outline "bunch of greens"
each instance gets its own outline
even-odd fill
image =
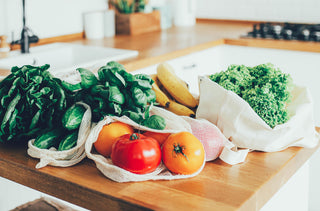
[[[77,69],[81,76],[81,82],[77,84],[71,84],[54,77],[49,73],[49,65],[37,67],[27,65],[20,67],[12,67],[11,74],[0,82],[0,94],[1,98],[0,105],[0,142],[11,142],[19,140],[24,140],[36,138],[36,144],[44,148],[47,148],[61,143],[61,150],[68,149],[74,145],[77,139],[76,135],[85,110],[82,106],[75,106],[75,102],[83,102],[89,105],[92,111],[92,121],[97,122],[107,115],[114,115],[118,116],[125,115],[138,123],[154,129],[164,129],[166,125],[164,118],[156,115],[150,116],[149,112],[156,99],[155,93],[152,89],[153,80],[147,75],[141,74],[133,75],[125,71],[124,67],[116,62],[110,62],[98,70],[98,79],[91,71],[81,68]]]
[[[122,65],[116,62],[110,62],[98,69],[98,78],[89,70],[82,68],[78,68],[81,77],[81,81],[77,84],[71,84],[63,81],[63,85],[69,92],[73,93],[74,101],[82,101],[90,106],[92,111],[92,121],[97,122],[107,115],[111,115],[120,116],[125,115],[136,122],[151,128],[158,129],[164,129],[166,124],[164,119],[161,117],[156,115],[150,116],[149,113],[151,106],[155,103],[156,99],[155,93],[152,89],[152,85],[154,82],[149,75],[141,74],[133,75],[127,72]]]
[[[111,0],[110,3],[111,5],[115,7],[118,12],[121,13],[128,14],[136,12],[144,12],[145,8],[146,5],[148,1],[146,0]]]
[[[0,107],[0,119],[1,123],[0,134],[0,142],[8,142],[17,140],[21,138],[29,138],[33,137],[43,130],[52,128],[56,122],[61,122],[61,117],[68,104],[68,99],[59,79],[53,77],[48,71],[49,65],[38,67],[27,65],[20,68],[15,66],[11,70],[11,74],[0,82],[0,94],[1,98]]]
[[[289,74],[284,74],[272,64],[268,63],[269,64],[263,64],[253,67],[247,67],[243,65],[230,65],[227,70],[208,76],[211,80],[217,83],[226,89],[234,92],[244,99],[263,120],[272,128],[279,124],[282,124],[289,120],[289,115],[287,109],[287,105],[291,99],[291,90],[293,86],[292,79]]]

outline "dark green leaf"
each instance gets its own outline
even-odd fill
[[[153,115],[143,121],[143,125],[150,128],[155,129],[161,130],[165,129],[166,125],[166,122],[164,118],[158,115]]]
[[[152,103],[156,102],[156,96],[155,92],[151,89],[147,89],[146,91],[145,89],[146,98],[147,96],[147,101],[148,103]]]
[[[109,91],[109,96],[108,100],[115,103],[122,104],[125,102],[125,99],[123,94],[122,94],[117,86],[110,86]]]
[[[146,106],[147,104],[147,99],[146,95],[140,88],[134,87],[132,89],[132,97],[136,105],[141,106]]]
[[[110,85],[115,86],[122,87],[126,86],[126,82],[125,80],[119,72],[119,70],[117,67],[113,67],[106,66],[102,67],[98,70],[98,75],[100,80],[105,83],[105,82],[109,82]]]
[[[29,127],[30,130],[34,129],[37,124],[39,121],[40,116],[41,114],[41,110],[38,110],[36,114],[34,116],[31,121],[31,123]]]
[[[111,110],[112,114],[114,114],[118,116],[121,114],[122,110],[121,105],[120,105],[116,103],[109,103],[108,105]]]
[[[5,128],[7,122],[10,118],[16,106],[21,98],[21,95],[19,94],[18,93],[15,97],[10,103],[7,108],[7,110],[3,118],[3,120],[1,124],[1,129],[4,130],[4,126]]]
[[[130,110],[124,110],[122,114],[128,117],[134,121],[139,124],[143,121],[143,115],[141,113],[132,111]]]
[[[135,77],[134,78],[138,80],[143,80],[148,82],[152,85],[154,82],[150,76],[151,75],[143,74],[137,74],[133,76]]]
[[[87,89],[97,84],[98,80],[94,74],[89,70],[82,68],[78,68],[77,71],[79,71],[81,78],[81,83],[80,83],[82,88]]]
[[[77,90],[80,90],[81,88],[81,84],[80,82],[76,84],[72,84],[65,81],[62,81],[61,84],[66,90],[73,92]]]

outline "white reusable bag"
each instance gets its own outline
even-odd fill
[[[62,151],[57,151],[57,149],[53,147],[49,149],[42,149],[38,148],[33,145],[35,139],[30,140],[28,143],[28,148],[27,152],[31,157],[40,159],[39,163],[37,163],[36,168],[40,168],[44,167],[48,165],[54,166],[65,167],[72,166],[78,163],[86,157],[84,146],[86,140],[90,132],[91,126],[91,110],[89,106],[85,103],[77,102],[76,104],[82,105],[86,108],[79,130],[78,134],[78,138],[76,146],[68,150]]]
[[[93,160],[100,171],[107,177],[117,182],[131,182],[135,181],[158,180],[167,180],[188,178],[193,177],[199,174],[202,170],[205,164],[205,158],[202,166],[196,173],[189,175],[180,175],[171,173],[164,165],[162,162],[155,171],[151,173],[145,174],[135,174],[116,166],[112,163],[111,158],[105,158],[104,156],[92,152],[93,143],[96,141],[99,134],[101,130],[104,125],[116,121],[120,121],[130,125],[137,129],[144,131],[151,131],[165,133],[175,133],[183,131],[192,132],[190,124],[182,117],[174,114],[166,110],[159,107],[154,106],[151,111],[151,115],[158,114],[166,119],[166,128],[163,130],[156,130],[148,128],[138,124],[125,116],[120,117],[112,116],[107,116],[95,126],[93,127],[87,140],[86,139],[85,150],[88,158]]]
[[[319,139],[319,135],[315,130],[313,110],[313,105],[310,94],[308,89],[304,87],[295,86],[292,92],[293,98],[291,102],[288,106],[289,114],[291,114],[289,121],[285,123],[272,128],[263,121],[250,106],[246,101],[233,92],[225,89],[216,83],[212,81],[206,76],[199,76],[200,98],[199,105],[196,114],[196,118],[204,118],[216,125],[231,142],[226,145],[220,157],[224,161],[232,165],[241,162],[243,162],[249,150],[255,150],[267,152],[280,151],[292,146],[307,147],[309,148],[317,146]],[[245,150],[230,150],[234,147],[245,148]]]

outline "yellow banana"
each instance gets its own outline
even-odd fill
[[[170,100],[170,104],[168,108],[166,109],[178,115],[183,116],[195,117],[195,112],[189,108],[181,104],[174,101]]]
[[[189,91],[187,87],[182,83],[180,78],[175,74],[174,69],[170,65],[166,63],[163,63],[158,65],[157,70],[157,76],[159,80],[164,87],[170,94],[175,100],[184,105],[191,108],[195,108],[198,104],[196,100],[193,96]]]
[[[189,84],[185,81],[178,77],[177,77],[182,84],[189,90]]]
[[[152,79],[153,79],[155,83],[152,84],[152,88],[156,95],[156,102],[160,104],[159,105],[163,107],[168,108],[168,107],[170,103],[169,97],[162,91],[158,85],[158,82],[157,75],[155,74],[151,75],[150,75]]]

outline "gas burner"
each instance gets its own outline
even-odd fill
[[[320,24],[309,24],[287,23],[270,23],[269,22],[265,23],[256,24],[253,26],[253,30],[243,37],[253,38],[272,39],[292,40],[311,41],[320,42]]]

